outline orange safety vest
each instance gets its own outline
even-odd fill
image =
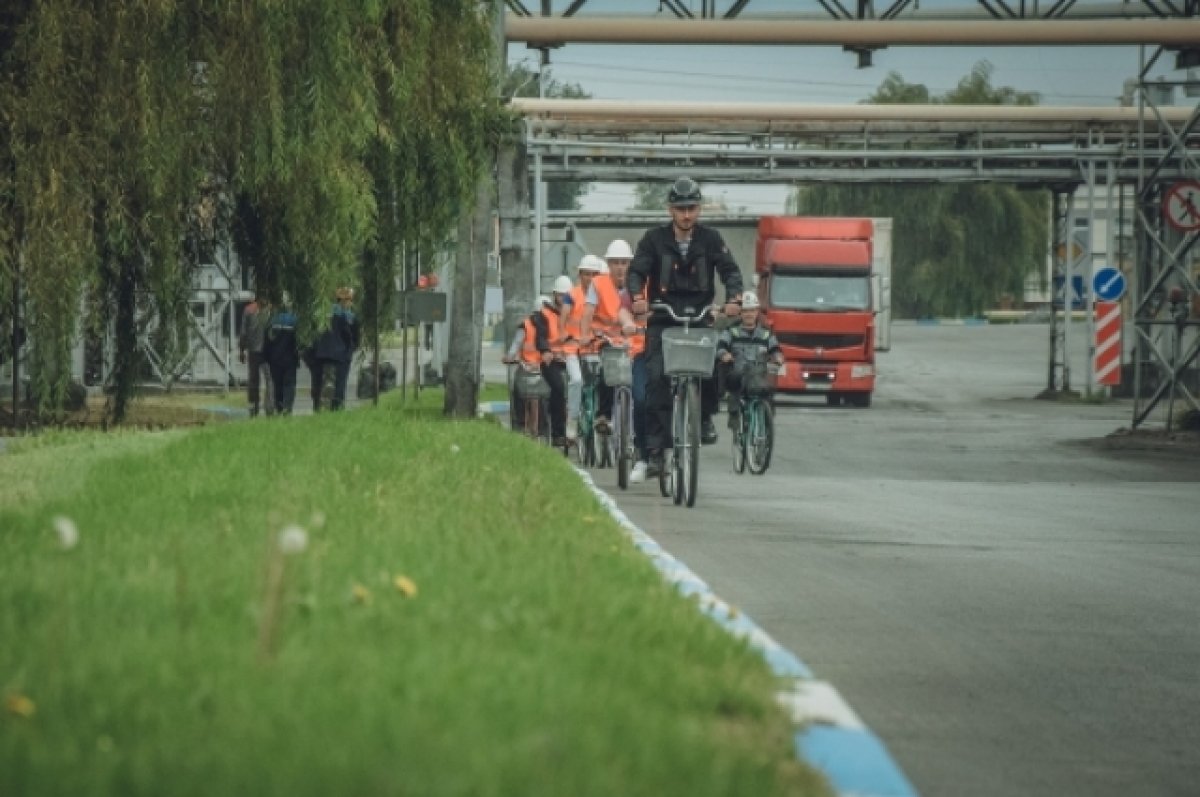
[[[567,353],[562,340],[562,329],[561,318],[558,310],[547,307],[543,307],[540,311],[547,321],[548,342],[552,351],[559,354]]]
[[[562,348],[564,354],[578,354],[581,350],[580,340],[582,333],[582,323],[585,295],[580,285],[572,288],[570,295],[573,301],[569,312],[563,320],[562,327],[562,332],[564,339],[571,339],[564,343]]]
[[[592,330],[603,334],[616,342],[622,342],[622,335],[617,314],[620,306],[620,297],[609,274],[597,274],[591,284],[596,291],[598,302],[593,311],[592,322]],[[588,353],[597,353],[604,343],[594,336],[583,349]],[[586,302],[586,296],[580,302]]]
[[[520,354],[521,361],[529,365],[539,365],[541,361],[541,352],[537,349],[536,340],[537,330],[531,318],[526,318],[523,325],[525,335]]]
[[[628,338],[630,350],[630,356],[635,357],[643,353],[646,347],[646,341],[645,326],[648,319],[648,314],[640,318],[635,316],[633,320],[639,331]],[[628,295],[628,289],[622,289],[623,294]],[[646,290],[643,288],[642,298],[646,297]],[[635,297],[629,296],[631,306]]]

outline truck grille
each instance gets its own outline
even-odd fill
[[[860,334],[822,334],[790,333],[777,333],[777,338],[781,344],[809,349],[835,349],[857,347],[862,347],[864,342],[864,336]]]

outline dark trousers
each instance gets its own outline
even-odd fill
[[[566,367],[564,362],[556,361],[547,364],[542,364],[541,369],[542,373],[550,388],[550,406],[549,410],[551,431],[551,438],[560,438],[565,437],[566,420]]]
[[[320,410],[325,375],[328,370],[332,370],[334,375],[334,391],[330,409],[339,410],[344,407],[349,372],[351,364],[349,360],[318,360],[314,361],[310,370],[312,381],[310,393],[313,403],[314,412]]]
[[[643,353],[632,360],[632,373],[633,381],[632,386],[634,409],[634,421],[633,426],[635,447],[638,453],[638,459],[644,461],[646,457],[646,400],[647,380],[646,359]]]
[[[660,450],[672,447],[672,405],[671,382],[664,370],[662,343],[662,332],[668,327],[661,325],[652,325],[647,328],[645,359],[646,363],[646,430],[645,445],[648,450]],[[716,379],[711,375],[701,381],[701,419],[708,422],[718,409],[719,399]]]
[[[275,407],[276,412],[283,414],[291,414],[295,402],[297,364],[280,364],[272,363],[270,367],[271,377],[273,383]]]
[[[632,359],[632,383],[633,411],[634,421],[633,426],[634,444],[640,459],[644,459],[645,450],[646,416],[645,410],[647,382],[646,358],[644,353]],[[597,416],[612,419],[615,393],[615,389],[606,385],[602,379],[597,389],[598,397]]]
[[[270,368],[262,352],[252,352],[247,353],[247,392],[248,402],[256,412],[259,407],[261,398],[269,415],[275,409]]]

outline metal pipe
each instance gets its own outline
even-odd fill
[[[1087,354],[1085,369],[1085,392],[1088,397],[1092,396],[1094,390],[1095,328],[1095,297],[1093,288],[1095,269],[1094,253],[1095,225],[1095,204],[1096,178],[1095,159],[1090,159],[1087,164],[1088,201],[1087,206],[1087,243],[1086,247],[1087,267],[1085,275],[1085,325],[1087,340],[1085,350]]]
[[[506,16],[505,38],[539,48],[570,43],[639,44],[805,45],[868,46],[924,45],[945,46],[991,45],[998,46],[1155,44],[1170,46],[1194,46],[1200,39],[1200,22],[1179,19],[1093,20],[920,21],[841,20],[807,21],[783,20],[682,20],[631,18],[542,18]]]
[[[1067,197],[1067,212],[1066,231],[1064,241],[1064,291],[1063,295],[1064,319],[1062,342],[1063,353],[1062,380],[1064,393],[1070,394],[1070,343],[1074,298],[1074,274],[1073,249],[1075,230],[1077,185],[1073,185]]]
[[[707,120],[756,121],[840,121],[871,122],[894,121],[972,122],[1111,123],[1137,125],[1141,116],[1137,108],[1111,107],[966,105],[817,105],[786,103],[727,103],[648,101],[627,101],[513,98],[510,105],[513,110],[539,122],[546,119],[578,121],[592,120],[625,121],[677,120],[689,122],[694,129],[697,123]],[[1186,122],[1194,109],[1190,107],[1161,108],[1165,121]]]

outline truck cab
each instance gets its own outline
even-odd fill
[[[830,405],[870,406],[875,385],[876,313],[879,280],[873,265],[874,226],[871,219],[768,216],[759,220],[756,250],[757,291],[768,322],[778,339],[787,362],[785,373],[777,378],[776,390],[785,394],[823,394]]]

